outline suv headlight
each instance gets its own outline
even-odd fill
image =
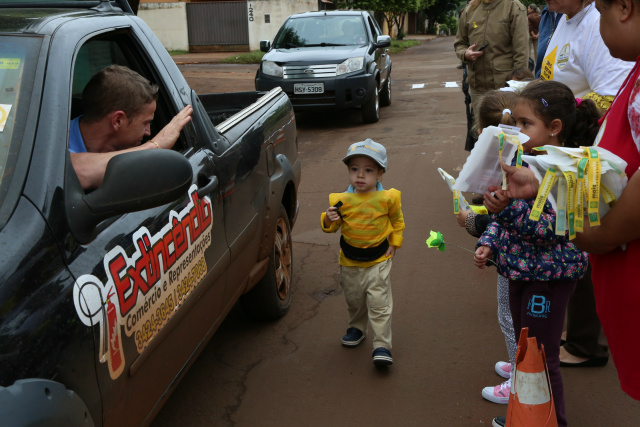
[[[340,75],[354,72],[363,69],[364,65],[364,57],[356,57],[354,58],[350,58],[346,60],[342,63],[337,65],[337,75]]]
[[[263,61],[262,64],[262,72],[267,75],[278,77],[283,77],[283,68],[272,61]]]

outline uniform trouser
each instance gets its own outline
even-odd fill
[[[499,325],[504,336],[509,358],[509,362],[514,366],[517,348],[510,307],[509,294],[509,281],[505,276],[498,275],[497,287],[498,313],[497,313]]]
[[[535,65],[537,59],[538,39],[534,39],[530,36],[529,42],[530,58],[533,59]]]
[[[576,285],[576,280],[559,280],[542,282],[509,280],[509,295],[514,329],[517,341],[522,327],[529,327],[528,336],[536,338],[538,345],[544,345],[545,352],[557,419],[559,427],[563,427],[567,425],[565,410],[563,384],[560,369],[559,353],[560,339],[563,329],[565,315],[569,299]]]
[[[566,342],[564,346],[566,351],[575,356],[585,358],[608,357],[609,353],[608,348],[596,310],[594,290],[591,278],[591,269],[590,267],[583,278],[578,281],[574,292],[570,299],[567,312],[567,331]]]
[[[391,322],[392,318],[392,298],[390,278],[390,270],[392,265],[391,258],[385,261],[366,268],[341,266],[341,284],[347,305],[350,318],[349,325],[365,332],[369,323],[374,336],[373,343],[373,348],[384,347],[390,350],[392,346]]]
[[[475,120],[477,108],[478,108],[479,102],[482,97],[489,89],[485,89],[479,90],[470,86],[469,87],[469,92],[471,99],[471,106],[472,112],[474,119]]]

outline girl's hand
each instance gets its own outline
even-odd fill
[[[511,200],[502,189],[495,189],[494,191],[495,197],[490,194],[492,193],[486,192],[484,196],[484,204],[487,209],[490,213],[497,214],[501,213],[509,204]]]
[[[386,258],[387,257],[393,258],[395,255],[397,247],[395,246],[390,245],[385,254]]]
[[[465,53],[464,57],[466,61],[472,62],[474,61],[484,53],[483,51],[475,51],[477,44],[474,44],[468,47]]]
[[[485,269],[486,265],[493,255],[491,249],[486,246],[481,246],[476,249],[474,257],[474,262],[477,267],[481,269]]]
[[[459,226],[464,228],[465,226],[466,219],[470,212],[473,212],[470,210],[461,210],[456,216]]]

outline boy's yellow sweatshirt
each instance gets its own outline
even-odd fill
[[[391,246],[401,247],[403,239],[403,231],[405,227],[401,206],[401,192],[394,189],[364,193],[332,193],[329,197],[330,207],[342,200],[343,205],[339,209],[342,219],[332,223],[329,228],[325,228],[324,223],[326,212],[321,214],[321,227],[324,232],[336,232],[341,228],[343,238],[349,245],[361,248],[369,248],[379,246],[386,238]],[[390,258],[384,255],[374,261],[357,261],[347,258],[341,249],[339,264],[345,266],[366,268]]]

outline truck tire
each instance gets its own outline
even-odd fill
[[[384,83],[380,92],[380,106],[386,106],[384,107],[391,105],[391,89],[390,85],[391,85],[390,75],[389,75]]]
[[[374,90],[370,98],[362,107],[362,118],[365,123],[375,123],[379,121],[379,90],[376,84]]]
[[[281,204],[275,227],[274,240],[269,258],[267,272],[257,285],[241,298],[242,307],[250,317],[260,320],[277,320],[286,314],[289,308],[291,300],[292,266],[292,244],[290,224],[286,211]]]

